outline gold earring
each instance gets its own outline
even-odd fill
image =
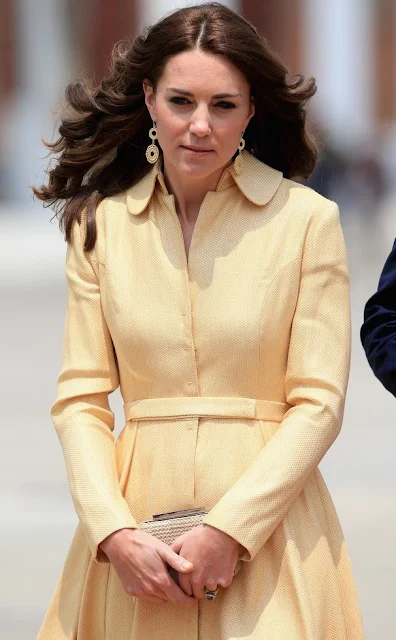
[[[155,141],[158,137],[156,123],[157,122],[153,121],[153,127],[149,131],[149,137],[153,142],[147,147],[146,152],[146,156],[147,160],[150,164],[154,164],[158,160],[159,156],[159,150],[155,143]]]
[[[238,175],[242,172],[244,167],[243,160],[241,156],[241,153],[245,147],[245,141],[243,137],[244,131],[243,131],[241,135],[241,136],[238,148],[238,154],[236,158],[235,157],[234,165],[235,171]]]

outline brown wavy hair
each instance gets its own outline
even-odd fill
[[[209,53],[224,56],[243,73],[249,83],[256,110],[244,134],[247,149],[260,160],[283,173],[285,177],[308,177],[313,171],[317,158],[315,145],[306,128],[306,104],[316,91],[315,79],[297,75],[288,83],[288,70],[251,23],[235,12],[220,3],[212,2],[176,10],[145,30],[130,42],[122,41],[114,46],[110,72],[95,88],[87,82],[79,81],[68,85],[65,92],[66,109],[61,121],[58,140],[45,143],[55,158],[55,164],[48,171],[48,183],[32,189],[36,197],[54,207],[66,240],[70,240],[72,226],[75,218],[80,222],[82,208],[87,208],[87,231],[84,250],[89,251],[94,247],[96,239],[95,208],[103,198],[122,192],[140,180],[151,169],[144,154],[149,141],[147,132],[153,124],[144,100],[143,80],[148,79],[155,88],[167,62],[172,56],[197,48]]]

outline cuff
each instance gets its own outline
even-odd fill
[[[241,526],[229,512],[226,516],[221,510],[220,513],[216,506],[203,517],[203,523],[214,527],[227,534],[239,542],[244,548],[240,551],[239,558],[241,560],[247,562],[251,561],[259,551],[260,546],[254,545],[248,535],[245,535],[241,530]]]
[[[107,556],[103,550],[99,548],[99,544],[114,532],[126,528],[135,529],[139,528],[137,523],[131,514],[127,515],[123,518],[118,519],[110,522],[100,522],[95,528],[90,528],[89,532],[83,526],[93,560],[98,563],[108,563],[110,562]]]

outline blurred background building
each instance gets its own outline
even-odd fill
[[[3,366],[0,381],[4,396],[1,420],[0,491],[4,520],[1,529],[4,556],[0,586],[0,636],[12,640],[34,638],[52,594],[77,521],[67,486],[62,454],[48,413],[55,396],[56,379],[59,372],[65,308],[64,246],[56,224],[49,224],[52,213],[33,201],[29,184],[38,184],[45,178],[46,150],[40,139],[54,137],[65,85],[78,78],[91,75],[98,81],[106,73],[113,44],[121,39],[133,37],[143,25],[151,24],[170,10],[193,2],[155,0],[0,0],[0,287]],[[396,402],[373,376],[364,357],[359,338],[364,303],[377,286],[379,273],[395,237],[396,205],[396,0],[232,0],[223,2],[253,22],[283,58],[291,74],[300,73],[317,78],[318,90],[309,110],[321,149],[320,161],[308,184],[339,203],[350,263],[353,330],[352,366],[343,431],[321,465],[343,525],[357,579],[368,640],[395,640],[396,555],[393,542],[396,525],[396,430],[393,424]],[[121,401],[115,396],[112,400],[119,430],[122,424]]]

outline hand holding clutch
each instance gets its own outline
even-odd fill
[[[191,508],[172,512],[157,514],[153,515],[153,519],[151,520],[140,522],[138,524],[140,528],[170,545],[181,535],[200,525],[208,511],[203,508]],[[179,584],[179,573],[173,567],[168,566],[169,571],[176,584]],[[238,573],[244,563],[239,559],[235,567],[234,576]]]

